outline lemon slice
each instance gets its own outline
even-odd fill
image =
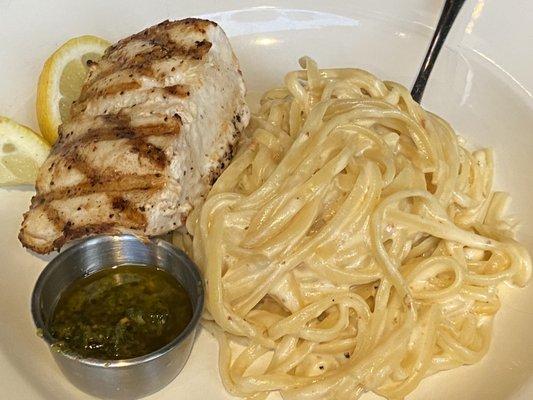
[[[110,44],[103,39],[87,35],[69,40],[53,53],[45,63],[39,79],[37,97],[37,117],[40,129],[45,139],[52,144],[56,141],[60,124],[69,120],[71,103],[78,98],[88,70],[87,62],[98,60]]]
[[[40,165],[44,162],[48,155],[50,150],[50,145],[39,135],[29,128],[19,124],[10,119],[0,116],[0,186],[16,185],[21,184],[33,184],[35,182]]]

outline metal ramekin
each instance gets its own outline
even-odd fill
[[[123,360],[105,360],[86,358],[81,358],[51,349],[54,359],[66,377],[81,390],[97,397],[113,399],[133,399],[146,396],[159,390],[172,381],[179,373],[185,364],[191,352],[204,301],[204,294],[201,276],[195,264],[182,252],[163,240],[154,240],[145,242],[132,235],[118,235],[116,236],[97,236],[76,244],[61,253],[49,263],[39,276],[32,295],[32,314],[36,327],[41,330],[44,339],[50,347],[55,343],[48,329],[48,323],[62,291],[75,280],[100,270],[123,264],[135,264],[161,267],[173,275],[189,293],[193,308],[192,320],[183,332],[171,342],[158,350],[141,357]]]

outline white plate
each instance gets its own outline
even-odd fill
[[[43,61],[60,44],[70,37],[89,33],[116,40],[161,20],[194,15],[204,15],[220,23],[230,37],[243,69],[252,102],[267,87],[280,82],[284,73],[297,67],[297,58],[304,54],[314,57],[321,66],[358,66],[372,71],[384,79],[398,80],[408,86],[412,83],[442,4],[441,0],[405,0],[375,1],[365,0],[351,3],[345,0],[323,2],[297,1],[197,2],[185,5],[183,1],[96,1],[77,3],[67,0],[48,1],[0,1],[0,113],[36,127],[34,107],[36,82]],[[512,211],[522,219],[521,238],[533,251],[533,175],[530,169],[533,146],[533,74],[533,54],[531,50],[533,3],[526,0],[507,2],[469,0],[462,11],[438,62],[423,102],[426,107],[444,117],[471,143],[495,148],[497,156],[497,187],[511,192],[514,199]],[[21,216],[28,206],[32,189],[0,189],[0,369],[0,399],[88,399],[61,376],[44,344],[35,334],[29,311],[29,299],[33,285],[46,260],[23,250],[17,239]],[[439,374],[424,381],[409,399],[462,400],[531,399],[533,395],[533,289],[531,285],[523,290],[502,289],[503,307],[496,319],[495,335],[489,353],[480,364]],[[183,373],[168,387],[150,398],[157,399],[229,399],[220,382],[217,369],[217,347],[213,339],[203,332]],[[377,397],[367,394],[365,400]]]

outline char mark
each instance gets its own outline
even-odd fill
[[[168,165],[170,161],[162,149],[150,143],[148,143],[141,139],[135,139],[129,151],[136,153],[141,157],[146,159],[150,161],[152,165],[164,169]]]
[[[178,84],[176,85],[164,87],[165,91],[172,95],[175,95],[179,97],[187,97],[190,95],[190,91],[186,85],[182,85]]]
[[[122,193],[140,190],[144,191],[151,190],[160,190],[165,184],[165,177],[158,173],[145,175],[108,173],[98,177],[89,178],[88,181],[77,185],[51,191],[47,193],[37,195],[32,198],[32,209],[42,204],[57,200],[89,195],[99,193],[105,193],[109,194],[118,193]]]
[[[175,42],[168,30],[160,29],[156,26],[121,41],[114,46],[110,47],[103,57],[108,60],[110,65],[106,68],[101,67],[100,71],[96,70],[91,75],[87,85],[83,91],[88,93],[92,93],[92,87],[101,80],[106,78],[112,74],[119,71],[128,71],[140,75],[145,75],[151,77],[155,76],[152,66],[159,61],[174,59],[176,62],[186,60],[202,60],[212,47],[212,43],[205,39],[197,41],[190,45],[177,42]],[[138,41],[142,42],[146,49],[139,52],[132,57],[124,49],[129,43],[134,41]],[[82,98],[89,96],[82,93]]]
[[[70,221],[66,221],[62,230],[62,235],[53,242],[53,249],[59,251],[67,242],[84,237],[94,235],[105,233],[113,233],[115,225],[115,223],[105,223],[89,224],[81,226],[74,227]]]

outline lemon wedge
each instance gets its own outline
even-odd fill
[[[10,119],[0,116],[0,186],[16,185],[21,184],[33,184],[35,182],[40,165],[44,162],[48,155],[50,150],[50,145],[39,135],[29,128],[19,124]]]
[[[71,39],[64,44],[50,56],[45,63],[39,79],[37,95],[37,117],[41,133],[48,142],[52,144],[56,141],[58,134],[58,128],[60,124],[69,120],[71,103],[78,98],[88,71],[87,61],[98,61],[110,43],[105,40],[94,36],[87,35]]]

